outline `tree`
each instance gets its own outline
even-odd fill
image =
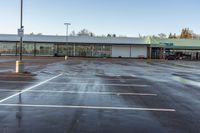
[[[168,38],[170,39],[174,38],[173,37],[172,33],[170,33]]]
[[[176,39],[177,38],[176,33],[174,33],[173,38]]]
[[[139,32],[139,38],[143,38],[141,34]]]
[[[31,31],[30,35],[34,35],[33,31],[32,33]]]
[[[180,38],[185,39],[189,39],[193,38],[193,33],[194,35],[193,31],[188,28],[184,28],[184,30],[183,28],[180,36]]]
[[[77,33],[78,36],[89,36],[89,31],[85,29],[82,30]]]
[[[161,33],[157,35],[159,36],[157,37],[162,38],[167,38],[167,35],[163,33]]]
[[[112,35],[111,34],[107,34],[107,37],[112,37]]]
[[[89,36],[94,37],[95,35],[95,34],[91,32],[90,31]]]
[[[86,29],[82,29],[84,30],[79,31],[77,35],[80,36],[91,36],[91,37],[95,36],[95,34],[91,32]]]
[[[70,34],[70,36],[76,36],[76,32],[73,30]]]
[[[112,37],[116,37],[116,33],[115,35],[114,33]]]
[[[107,34],[107,37],[117,37],[116,34]]]
[[[173,33],[170,33],[168,38],[171,39],[176,39],[177,37],[176,33],[172,34]]]

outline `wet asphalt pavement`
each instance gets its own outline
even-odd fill
[[[91,133],[182,133],[200,133],[200,72],[199,68],[200,62],[168,61],[157,61],[117,59],[87,59],[71,58],[67,61],[52,59],[53,61],[41,66],[42,60],[33,65],[29,64],[25,69],[32,74],[18,75],[3,72],[0,77],[0,133]],[[7,72],[14,68],[8,66]],[[0,70],[6,70],[4,65]]]

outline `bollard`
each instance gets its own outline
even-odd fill
[[[18,60],[17,62],[16,60],[16,73],[23,73],[24,71],[24,65],[23,61]]]
[[[68,56],[65,56],[65,60],[69,59],[68,58]]]

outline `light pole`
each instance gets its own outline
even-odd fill
[[[22,52],[23,38],[24,34],[23,19],[23,0],[21,0],[21,7],[20,12],[21,10],[20,17],[20,29],[18,29],[18,35],[20,38],[20,47],[19,56],[19,60],[16,61],[16,73],[23,73],[24,71],[24,64],[22,60]]]
[[[66,47],[68,44],[68,34],[69,26],[72,24],[70,23],[64,23],[65,26],[66,24]],[[67,59],[67,55],[66,54],[65,59]]]

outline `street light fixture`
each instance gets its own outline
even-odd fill
[[[21,6],[20,21],[20,29],[18,29],[18,35],[20,38],[20,47],[19,56],[19,60],[16,61],[16,73],[23,73],[24,71],[24,64],[22,60],[22,51],[23,39],[24,33],[23,18],[23,0],[21,0]]]
[[[65,26],[66,24],[66,45],[68,45],[68,34],[69,26],[72,24],[70,23],[64,23]]]
[[[69,26],[72,24],[70,23],[64,23],[65,26],[66,24],[66,45],[68,42],[68,32]]]

